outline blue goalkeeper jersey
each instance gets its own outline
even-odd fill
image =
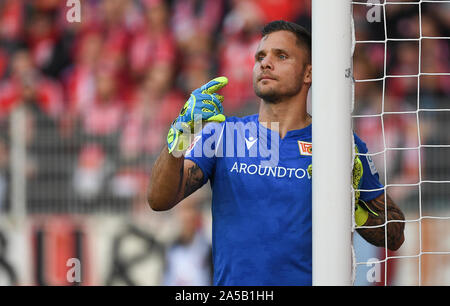
[[[214,285],[248,286],[273,285],[312,285],[312,193],[311,176],[312,150],[312,126],[290,131],[281,139],[278,133],[264,127],[258,120],[258,114],[242,118],[230,117],[223,123],[209,123],[195,139],[186,154],[186,158],[196,163],[201,169],[204,175],[204,183],[210,180],[212,191],[212,235],[214,274]],[[375,167],[369,157],[361,156],[363,167],[362,190],[378,189],[370,192],[361,192],[361,200],[368,201],[384,193]],[[367,153],[366,145],[355,134],[355,142],[360,153]]]

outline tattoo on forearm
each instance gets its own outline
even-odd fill
[[[188,169],[186,182],[184,188],[184,197],[188,196],[198,189],[203,185],[203,174],[199,166],[195,164],[189,168]]]
[[[396,250],[401,246],[404,240],[404,222],[390,222],[383,226],[374,228],[367,228],[357,229],[358,233],[368,242],[376,246],[382,247],[387,246],[387,249]],[[386,211],[387,213],[387,220],[395,220],[404,221],[405,219],[403,213],[387,194],[386,197],[386,206],[385,203],[385,195],[383,194],[378,197],[366,203],[371,210],[378,214],[378,216],[369,213],[369,217],[364,226],[375,226],[385,224],[386,220]],[[387,245],[385,243],[385,237],[387,236]],[[387,235],[384,233],[387,227]]]

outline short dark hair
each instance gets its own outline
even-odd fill
[[[304,48],[307,53],[307,58],[309,63],[311,63],[311,35],[308,30],[301,26],[295,23],[283,20],[277,20],[269,23],[264,26],[261,32],[263,37],[271,33],[279,31],[288,31],[294,34],[297,38],[297,43],[299,46]]]

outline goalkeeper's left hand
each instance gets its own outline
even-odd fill
[[[358,155],[358,149],[356,145],[355,146],[355,155],[353,164],[352,177],[352,185],[354,190],[355,202],[356,205],[359,201],[360,195],[360,191],[359,191],[361,184],[363,173],[363,166],[361,161]]]
[[[354,192],[355,208],[355,222],[358,227],[364,225],[369,217],[369,211],[376,216],[379,216],[370,209],[364,201],[360,200],[360,189],[362,181],[363,171],[363,165],[358,155],[358,149],[355,144],[355,156],[353,164],[352,175],[352,184]],[[311,177],[312,175],[312,165],[309,165],[307,170]]]
[[[378,216],[378,215],[370,209],[364,201],[360,200],[360,190],[362,180],[363,172],[363,165],[358,155],[359,152],[357,147],[355,144],[355,156],[353,165],[352,178],[352,183],[354,191],[355,201],[355,222],[357,226],[361,226],[365,224],[369,217],[369,210],[373,215]]]

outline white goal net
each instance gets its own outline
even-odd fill
[[[450,1],[369,1],[352,1],[354,32],[353,38],[354,98],[353,123],[355,131],[367,144],[370,156],[376,165],[385,190],[405,214],[405,242],[397,252],[372,247],[355,234],[354,239],[356,254],[356,274],[355,285],[450,285],[450,207],[450,125]]]

